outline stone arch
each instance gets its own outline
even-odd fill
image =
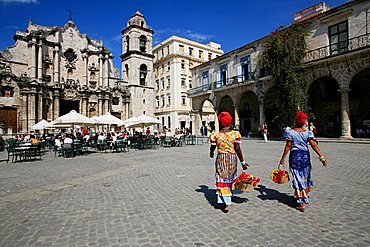
[[[254,91],[248,90],[247,90],[240,95],[238,111],[240,132],[245,135],[247,135],[251,132],[257,133],[259,125],[259,106],[258,97]]]
[[[232,124],[235,125],[235,105],[233,100],[231,96],[227,95],[224,95],[220,100],[218,108],[218,113],[225,111],[229,112],[233,119],[233,120]]]
[[[352,82],[354,77],[358,75],[358,74],[366,69],[369,69],[370,67],[370,59],[362,59],[364,60],[359,60],[352,62],[350,68],[350,72],[348,75],[348,84],[350,87],[350,82]]]
[[[203,127],[207,127],[208,125],[211,129],[211,131],[215,130],[216,123],[216,119],[217,119],[215,110],[213,102],[209,99],[204,99],[206,100],[203,100],[201,111],[201,124]],[[204,133],[207,131],[201,134],[208,134],[208,133]],[[208,131],[209,132],[209,128]]]
[[[312,68],[316,71],[315,72],[311,72],[305,75],[306,86],[305,90],[306,94],[308,93],[309,89],[313,83],[321,78],[325,77],[329,77],[336,81],[339,88],[340,84],[341,85],[340,81],[342,81],[341,76],[340,78],[339,73],[331,73],[331,71],[327,68],[323,68],[319,67],[321,68]]]
[[[353,76],[349,84],[349,99],[351,127],[352,136],[357,137],[370,137],[370,86],[369,82],[370,74],[370,67],[363,69]]]
[[[141,52],[146,52],[147,41],[147,37],[145,35],[141,35],[139,38],[139,48]]]
[[[139,80],[140,85],[146,85],[147,70],[147,66],[145,64],[141,64],[139,70],[140,77]]]
[[[277,86],[273,85],[266,90],[263,98],[263,102],[265,110],[265,123],[267,124],[270,135],[279,136],[280,136],[281,130],[280,132],[279,127],[276,121],[277,115],[278,117],[277,100],[277,94],[276,87]],[[258,126],[261,127],[263,126]]]
[[[308,104],[313,114],[313,119],[309,120],[313,122],[316,127],[318,136],[335,137],[339,137],[341,134],[341,96],[339,90],[339,83],[332,77],[324,76],[317,79],[311,83],[309,88],[307,92],[308,98]]]

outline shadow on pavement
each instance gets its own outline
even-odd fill
[[[216,209],[221,209],[222,205],[221,205],[217,203],[217,199],[216,190],[214,189],[210,189],[208,186],[204,185],[199,185],[200,188],[195,190],[196,192],[200,192],[204,194],[204,197],[208,200],[209,204],[215,208]],[[238,204],[243,203],[248,201],[248,199],[235,196],[232,196],[232,202],[236,203]]]
[[[276,200],[281,203],[285,204],[290,207],[294,208],[295,206],[295,201],[293,196],[290,196],[284,193],[282,193],[274,189],[270,189],[265,186],[261,185],[258,185],[258,188],[253,188],[256,190],[260,193],[260,195],[256,196],[262,200]]]

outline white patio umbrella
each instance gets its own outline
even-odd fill
[[[73,127],[75,125],[93,125],[97,123],[97,121],[93,119],[87,117],[83,115],[78,113],[74,110],[72,110],[72,111],[64,115],[57,118],[53,121],[49,123],[48,123],[46,127],[71,126]]]
[[[158,124],[160,123],[160,120],[159,120],[155,118],[144,115],[141,115],[141,116],[128,119],[125,122],[125,127],[130,128],[134,128],[139,127],[143,128]]]
[[[98,121],[97,124],[100,125],[116,125],[120,126],[124,125],[125,122],[118,118],[112,115],[109,112],[105,114],[97,117],[93,117],[93,119]]]
[[[36,130],[42,130],[46,128],[46,125],[49,123],[45,120],[43,119],[37,123],[34,125],[33,125],[31,129]]]

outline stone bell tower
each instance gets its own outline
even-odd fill
[[[154,117],[154,107],[155,103],[154,90],[153,60],[154,56],[152,53],[152,36],[154,32],[153,30],[149,29],[143,15],[138,10],[127,23],[127,27],[122,30],[122,53],[121,57],[122,69],[122,79],[128,83],[128,87],[131,94],[129,117],[135,117],[143,114]]]

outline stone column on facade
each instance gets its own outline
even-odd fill
[[[54,120],[59,117],[59,109],[60,99],[58,94],[56,93],[54,93],[53,106],[53,114],[54,114],[53,118]]]
[[[55,47],[54,48],[55,53],[54,62],[54,82],[59,82],[59,77],[60,73],[59,68],[60,70],[59,61],[59,47],[57,46]]]
[[[37,57],[36,44],[36,40],[34,37],[31,42],[31,66],[30,77],[36,79],[37,71],[37,63],[36,59]]]
[[[42,60],[42,42],[40,39],[38,46],[38,59],[37,66],[38,68],[37,79],[39,79],[41,82],[42,78],[43,71]]]
[[[103,63],[102,65],[103,61],[103,57],[100,53],[99,58],[99,79],[98,84],[100,88],[103,84]]]
[[[349,99],[348,94],[350,90],[349,88],[342,88],[338,90],[341,94],[341,138],[351,139],[353,138],[351,135],[351,126],[349,114],[350,108],[349,103]]]
[[[109,56],[107,53],[105,56],[105,64],[104,79],[104,86],[108,87],[109,83]]]
[[[193,127],[193,131],[192,129],[193,134],[197,135],[201,135],[200,130],[200,129],[202,125],[202,123],[201,110],[197,110],[199,111],[193,111],[192,117]]]
[[[109,101],[110,103],[109,97],[105,99],[104,112],[105,115],[107,113],[110,112],[109,107]]]
[[[103,110],[103,98],[102,100],[101,96],[99,96],[98,101],[98,115],[100,116],[104,114],[102,114]]]
[[[35,94],[36,93],[32,92],[29,94],[28,101],[28,120],[29,118],[28,125],[28,131],[34,124],[35,126],[35,120],[36,116],[35,111]]]
[[[53,119],[53,104],[52,95],[50,100],[50,98],[48,98],[48,106],[47,119],[45,120],[50,121]]]
[[[23,94],[22,97],[22,106],[23,104],[22,113],[22,132],[25,133],[28,131],[28,114],[27,116],[28,109],[27,94]]]
[[[259,124],[260,128],[264,124],[266,120],[265,119],[265,115],[264,100],[263,98],[259,98],[258,100],[259,110]]]
[[[240,131],[240,127],[241,123],[240,125],[239,112],[239,104],[235,103],[234,104],[234,114],[235,118],[234,121],[236,128],[237,126]]]
[[[42,118],[43,120],[43,97],[42,92],[39,92],[38,95],[38,102],[37,117],[37,122],[41,120]]]
[[[82,85],[86,85],[87,87],[88,83],[88,56],[89,55],[85,54],[83,56],[85,63],[85,72],[83,77],[83,81]]]

